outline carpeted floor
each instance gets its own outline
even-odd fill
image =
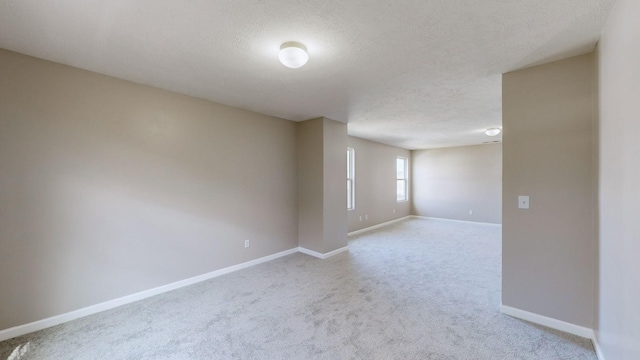
[[[498,226],[423,219],[411,219],[351,238],[348,251],[322,261],[298,253],[188,287],[28,335],[0,343],[0,359],[269,359],[573,359],[597,359],[590,341],[515,319],[500,313],[501,231]]]

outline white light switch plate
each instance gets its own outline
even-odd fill
[[[529,209],[529,196],[518,196],[518,208],[521,209]]]

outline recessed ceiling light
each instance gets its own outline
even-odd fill
[[[292,68],[299,68],[305,65],[309,59],[306,46],[301,43],[293,41],[289,41],[282,44],[280,48],[280,51],[278,56],[281,63],[287,67]]]
[[[501,129],[497,128],[490,128],[486,130],[485,133],[488,136],[495,136],[501,133]]]

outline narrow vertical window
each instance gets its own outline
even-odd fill
[[[396,168],[397,166],[397,201],[399,202],[408,200],[408,163],[407,158],[403,157],[397,157]]]
[[[355,210],[355,191],[354,187],[355,163],[355,156],[353,148],[347,148],[347,210]]]

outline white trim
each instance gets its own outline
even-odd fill
[[[482,222],[468,221],[462,220],[443,218],[431,217],[415,215],[410,215],[410,217],[414,218],[425,219],[434,220],[438,220],[454,222],[468,223],[475,224],[481,224],[500,227],[503,225],[501,224]]]
[[[321,259],[326,259],[339,253],[346,251],[348,251],[348,246],[346,246],[329,252],[324,254],[301,247],[298,248],[298,251],[304,254],[312,256]]]
[[[589,328],[584,327],[552,318],[530,312],[507,306],[501,304],[500,312],[510,316],[531,322],[568,333],[588,339],[593,339],[593,330]]]
[[[400,218],[389,221],[375,225],[348,233],[348,237],[360,234],[366,232],[392,224],[409,218],[412,216],[406,216]]]
[[[602,350],[598,340],[597,333],[598,332],[594,331],[591,338],[595,351],[598,360],[605,360],[605,358],[602,352]]]
[[[6,340],[57,325],[111,309],[153,296],[187,286],[256,265],[298,252],[300,248],[295,248],[246,262],[221,269],[208,273],[147,290],[122,297],[51,317],[25,324],[3,330],[0,330],[0,341]]]

